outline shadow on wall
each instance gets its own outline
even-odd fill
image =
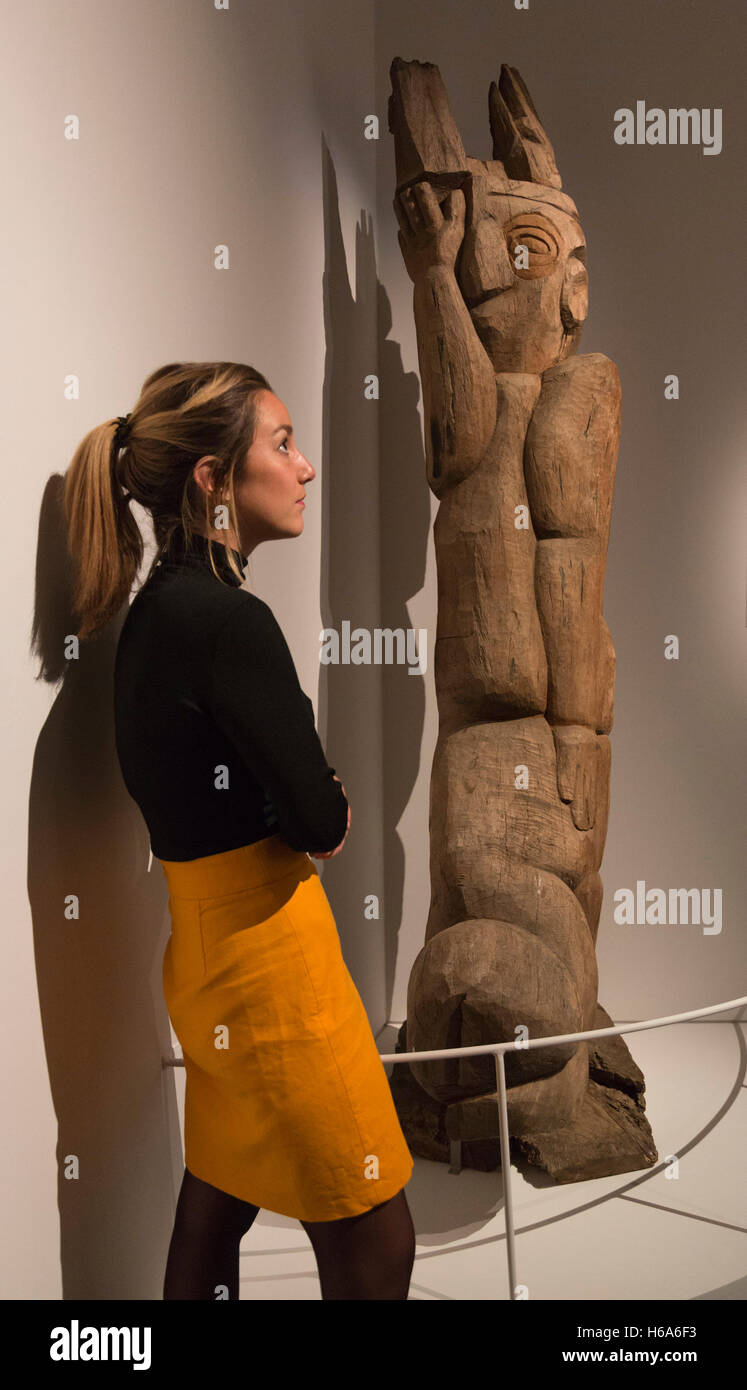
[[[181,1166],[173,1072],[167,1082],[160,1059],[170,1054],[170,1033],[160,977],[161,960],[169,930],[165,881],[156,864],[148,874],[149,838],[141,814],[124,787],[115,750],[113,716],[113,662],[124,614],[80,647],[78,660],[65,659],[66,638],[74,630],[62,508],[63,478],[57,475],[47,484],[40,517],[33,644],[43,680],[62,683],[40,734],[35,753],[30,794],[28,882],[41,1017],[52,1098],[58,1123],[57,1164],[63,1299],[161,1299],[162,1269],[173,1220],[176,1178]],[[77,900],[78,919],[66,915],[71,897]]]
[[[40,515],[32,647],[42,679],[60,687],[37,742],[30,793],[28,885],[43,1036],[58,1131],[57,1157],[63,1299],[159,1299],[183,1161],[174,1071],[161,1063],[171,1052],[170,1028],[162,990],[161,963],[170,928],[166,884],[150,854],[148,830],[121,777],[114,740],[112,668],[125,611],[96,637],[81,644],[78,660],[65,658],[66,639],[74,629],[62,507],[63,476],[56,474],[46,488]],[[399,347],[386,338],[392,323],[388,299],[377,279],[370,219],[364,214],[356,236],[356,291],[350,287],[341,231],[335,171],[322,142],[325,234],[324,307],[327,347],[324,384],[322,613],[324,626],[408,627],[407,601],[423,585],[430,516],[418,406],[419,378],[403,372]],[[320,723],[351,798],[357,832],[341,855],[326,865],[325,881],[353,977],[357,959],[367,961],[363,897],[377,892],[385,917],[387,967],[385,991],[366,1001],[372,1024],[381,1009],[388,1016],[402,901],[405,856],[396,828],[417,777],[425,700],[424,678],[399,665],[378,669],[350,666],[322,666]],[[375,515],[360,512],[361,487],[378,477],[379,534]],[[357,711],[378,710],[378,681],[383,701],[383,743]],[[363,399],[363,378],[379,371],[381,400]],[[382,844],[383,879],[371,870],[371,847]],[[379,801],[366,792],[383,778],[383,823],[378,825]],[[66,916],[70,899],[78,900],[78,917]],[[381,582],[371,580],[379,559]]]
[[[403,370],[400,345],[387,338],[393,323],[389,298],[377,275],[371,219],[362,211],[355,239],[355,287],[350,286],[340,220],[336,177],[328,147],[322,140],[325,245],[324,304],[326,351],[323,415],[323,518],[320,604],[323,626],[341,632],[345,618],[355,627],[403,629],[413,626],[406,603],[423,588],[431,514],[419,412],[420,384],[416,373]],[[374,1034],[390,1019],[404,883],[404,850],[397,828],[418,776],[424,721],[426,675],[409,674],[405,663],[376,666],[321,665],[319,727],[325,729],[328,757],[345,784],[352,805],[351,832],[343,852],[324,866],[324,884],[336,919],[347,964],[364,998]],[[376,926],[363,916],[365,895],[378,895],[386,950],[385,971],[372,980],[367,940]],[[378,519],[367,515],[361,499],[371,499],[370,478],[378,479]],[[366,400],[363,394],[364,379],[374,371],[379,377],[380,400]],[[429,904],[425,897],[421,927],[424,932]],[[397,226],[393,211],[389,234],[396,238]],[[381,578],[377,590],[370,575],[377,570]],[[381,803],[369,790],[381,786]],[[370,726],[370,719],[381,720],[380,728]]]

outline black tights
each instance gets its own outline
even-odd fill
[[[406,1300],[415,1253],[415,1232],[403,1189],[394,1197],[359,1215],[323,1222],[301,1222],[315,1252],[323,1300]],[[259,1208],[232,1196],[195,1177],[185,1168],[167,1261],[163,1296],[165,1300],[214,1300],[220,1298],[239,1299],[239,1244],[256,1218]]]

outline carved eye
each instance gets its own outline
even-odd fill
[[[503,227],[511,265],[516,276],[529,279],[542,278],[550,274],[557,263],[560,253],[559,233],[549,219],[536,211],[517,214]],[[517,252],[518,247],[527,248],[525,253]]]

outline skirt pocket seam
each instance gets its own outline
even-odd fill
[[[281,882],[286,878],[294,877],[298,880],[298,873],[297,869],[291,869],[280,875],[277,879],[273,879],[244,888],[235,889],[225,893],[209,894],[201,894],[187,900],[198,903],[201,911],[204,904],[223,903],[230,899],[240,900],[242,898],[261,893]]]
[[[324,1024],[323,1031],[326,1044],[345,1096],[362,1149],[365,1149],[365,1142],[359,1125],[357,1110],[350,1092],[347,1081],[337,1058],[334,1047]],[[293,931],[297,946],[301,954],[314,995],[318,1002],[318,997],[314,983],[296,927],[291,914],[286,908],[281,909]],[[324,1011],[319,1005],[316,1016],[320,1017]],[[343,959],[341,963],[342,968],[346,969]],[[341,952],[338,938],[338,948]]]
[[[283,906],[279,910],[291,929],[297,950],[301,958],[306,975],[316,1004],[316,1008],[313,1017],[316,1018],[322,1013],[322,1007],[303,947],[300,940],[294,921],[289,911]]]
[[[216,943],[210,941],[210,937],[203,925],[204,911],[223,899],[210,896],[199,899],[198,925],[203,966],[203,979],[205,983],[216,967]],[[273,915],[283,918],[290,928],[293,940],[315,1004],[314,1012],[309,1016],[314,1019],[321,1015],[322,1007],[294,921],[285,907],[281,906],[267,919],[262,919],[262,925]],[[241,991],[242,1004],[248,1023],[250,1023],[250,1011],[242,988]],[[246,890],[247,893],[260,890]],[[262,889],[270,885],[260,885]]]
[[[197,899],[198,929],[203,967],[203,981],[206,980],[208,972],[207,957],[203,927],[203,903],[205,899]]]

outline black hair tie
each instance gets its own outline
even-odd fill
[[[129,423],[131,416],[131,412],[125,415],[121,415],[117,417],[117,426],[114,436],[114,443],[117,448],[123,447],[126,443],[129,432]]]

